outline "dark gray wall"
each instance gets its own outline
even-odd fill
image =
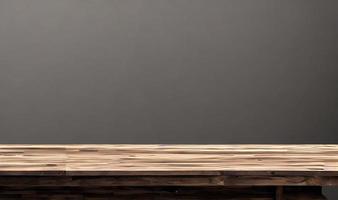
[[[0,0],[0,143],[338,143],[338,1],[299,0],[86,0]]]

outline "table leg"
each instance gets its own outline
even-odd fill
[[[276,188],[275,199],[278,200],[283,200],[284,193],[284,189],[283,186],[277,186]]]

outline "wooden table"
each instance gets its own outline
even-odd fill
[[[0,199],[90,199],[94,200],[105,199],[123,200],[129,199],[170,200],[200,199],[245,200],[297,200],[320,200],[325,199],[321,191],[321,186],[338,186],[338,145],[0,145]]]

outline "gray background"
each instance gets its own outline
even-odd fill
[[[0,0],[0,143],[338,143],[338,1],[299,0],[86,0]],[[337,199],[338,195],[333,190],[328,192],[332,199]]]

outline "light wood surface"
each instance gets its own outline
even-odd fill
[[[288,200],[304,199],[309,200],[325,200],[321,190],[322,186],[338,186],[338,145],[0,145],[0,199],[35,199],[76,200],[91,199],[95,200],[104,199],[120,200],[124,199],[171,200],[177,199],[196,200],[214,199],[225,200]]]
[[[64,175],[79,176],[98,175],[102,176],[121,175],[204,175],[208,176],[217,175],[268,175],[317,176],[338,176],[338,145],[0,145],[0,175]]]

